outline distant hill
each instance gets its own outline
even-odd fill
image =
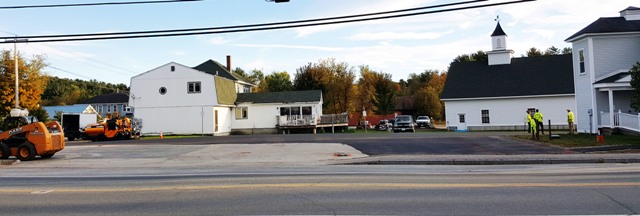
[[[129,93],[129,87],[124,84],[114,84],[93,80],[88,81],[77,79],[74,80],[65,78],[49,77],[45,90],[41,97],[42,101],[41,106],[66,105],[74,104],[98,95],[118,92],[125,93]]]

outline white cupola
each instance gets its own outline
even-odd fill
[[[489,65],[495,65],[510,64],[511,56],[514,51],[507,49],[506,37],[507,37],[506,33],[502,29],[498,19],[496,19],[497,25],[491,36],[492,42],[492,51],[487,52],[488,56],[488,61]]]
[[[625,18],[625,20],[629,21],[640,20],[640,8],[634,7],[629,7],[624,10],[620,11],[620,16]]]

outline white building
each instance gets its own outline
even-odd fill
[[[318,120],[322,115],[322,90],[311,90],[309,91],[267,92],[265,93],[244,93],[238,94],[235,110],[235,117],[232,121],[232,130],[246,134],[263,133],[276,133],[280,130],[295,128],[306,128],[315,130],[316,126],[319,124]]]
[[[621,11],[619,17],[606,17],[600,18],[565,40],[573,45],[573,61],[577,107],[576,118],[580,123],[576,129],[581,133],[596,133],[598,128],[620,128],[633,131],[640,132],[640,118],[639,113],[630,107],[631,95],[630,75],[629,70],[636,62],[640,61],[640,8],[630,7]]]
[[[193,68],[172,62],[138,75],[131,78],[129,106],[133,107],[135,118],[142,121],[142,134],[186,134],[227,135],[232,132],[245,133],[275,133],[279,130],[312,128],[314,131],[322,113],[322,94],[320,90],[314,91],[303,91],[256,93],[250,93],[253,84],[243,80],[239,76],[228,71],[230,61],[228,57],[226,67],[211,59]]]
[[[575,109],[575,102],[571,55],[559,55],[535,57],[512,58],[513,51],[507,49],[507,36],[498,23],[491,37],[493,50],[488,52],[488,61],[455,62],[451,64],[445,86],[440,98],[445,103],[445,113],[448,130],[526,130],[526,111],[538,109],[544,116],[544,122],[545,128],[549,128],[548,121],[550,119],[552,128],[568,128],[566,109]]]
[[[172,62],[138,75],[131,78],[131,98],[128,104],[134,108],[134,117],[142,120],[142,134],[192,134],[225,135],[230,133],[231,129],[232,109],[234,105],[236,94],[236,82],[226,77],[231,77],[227,69],[214,61],[210,60],[193,68]]]

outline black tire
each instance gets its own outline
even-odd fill
[[[53,157],[55,153],[51,153],[53,154],[46,154],[40,156],[43,158],[49,158]]]
[[[27,142],[22,144],[18,147],[18,152],[17,157],[22,161],[27,161],[35,159],[36,153],[35,147],[31,143]]]
[[[7,159],[10,155],[10,150],[7,144],[1,143],[0,144],[0,159]]]

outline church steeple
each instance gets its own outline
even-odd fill
[[[500,21],[499,16],[495,20],[497,23],[496,27],[491,35],[492,45],[492,51],[487,52],[489,60],[489,65],[510,64],[512,50],[508,50],[506,40],[507,35],[502,28],[499,22]]]

